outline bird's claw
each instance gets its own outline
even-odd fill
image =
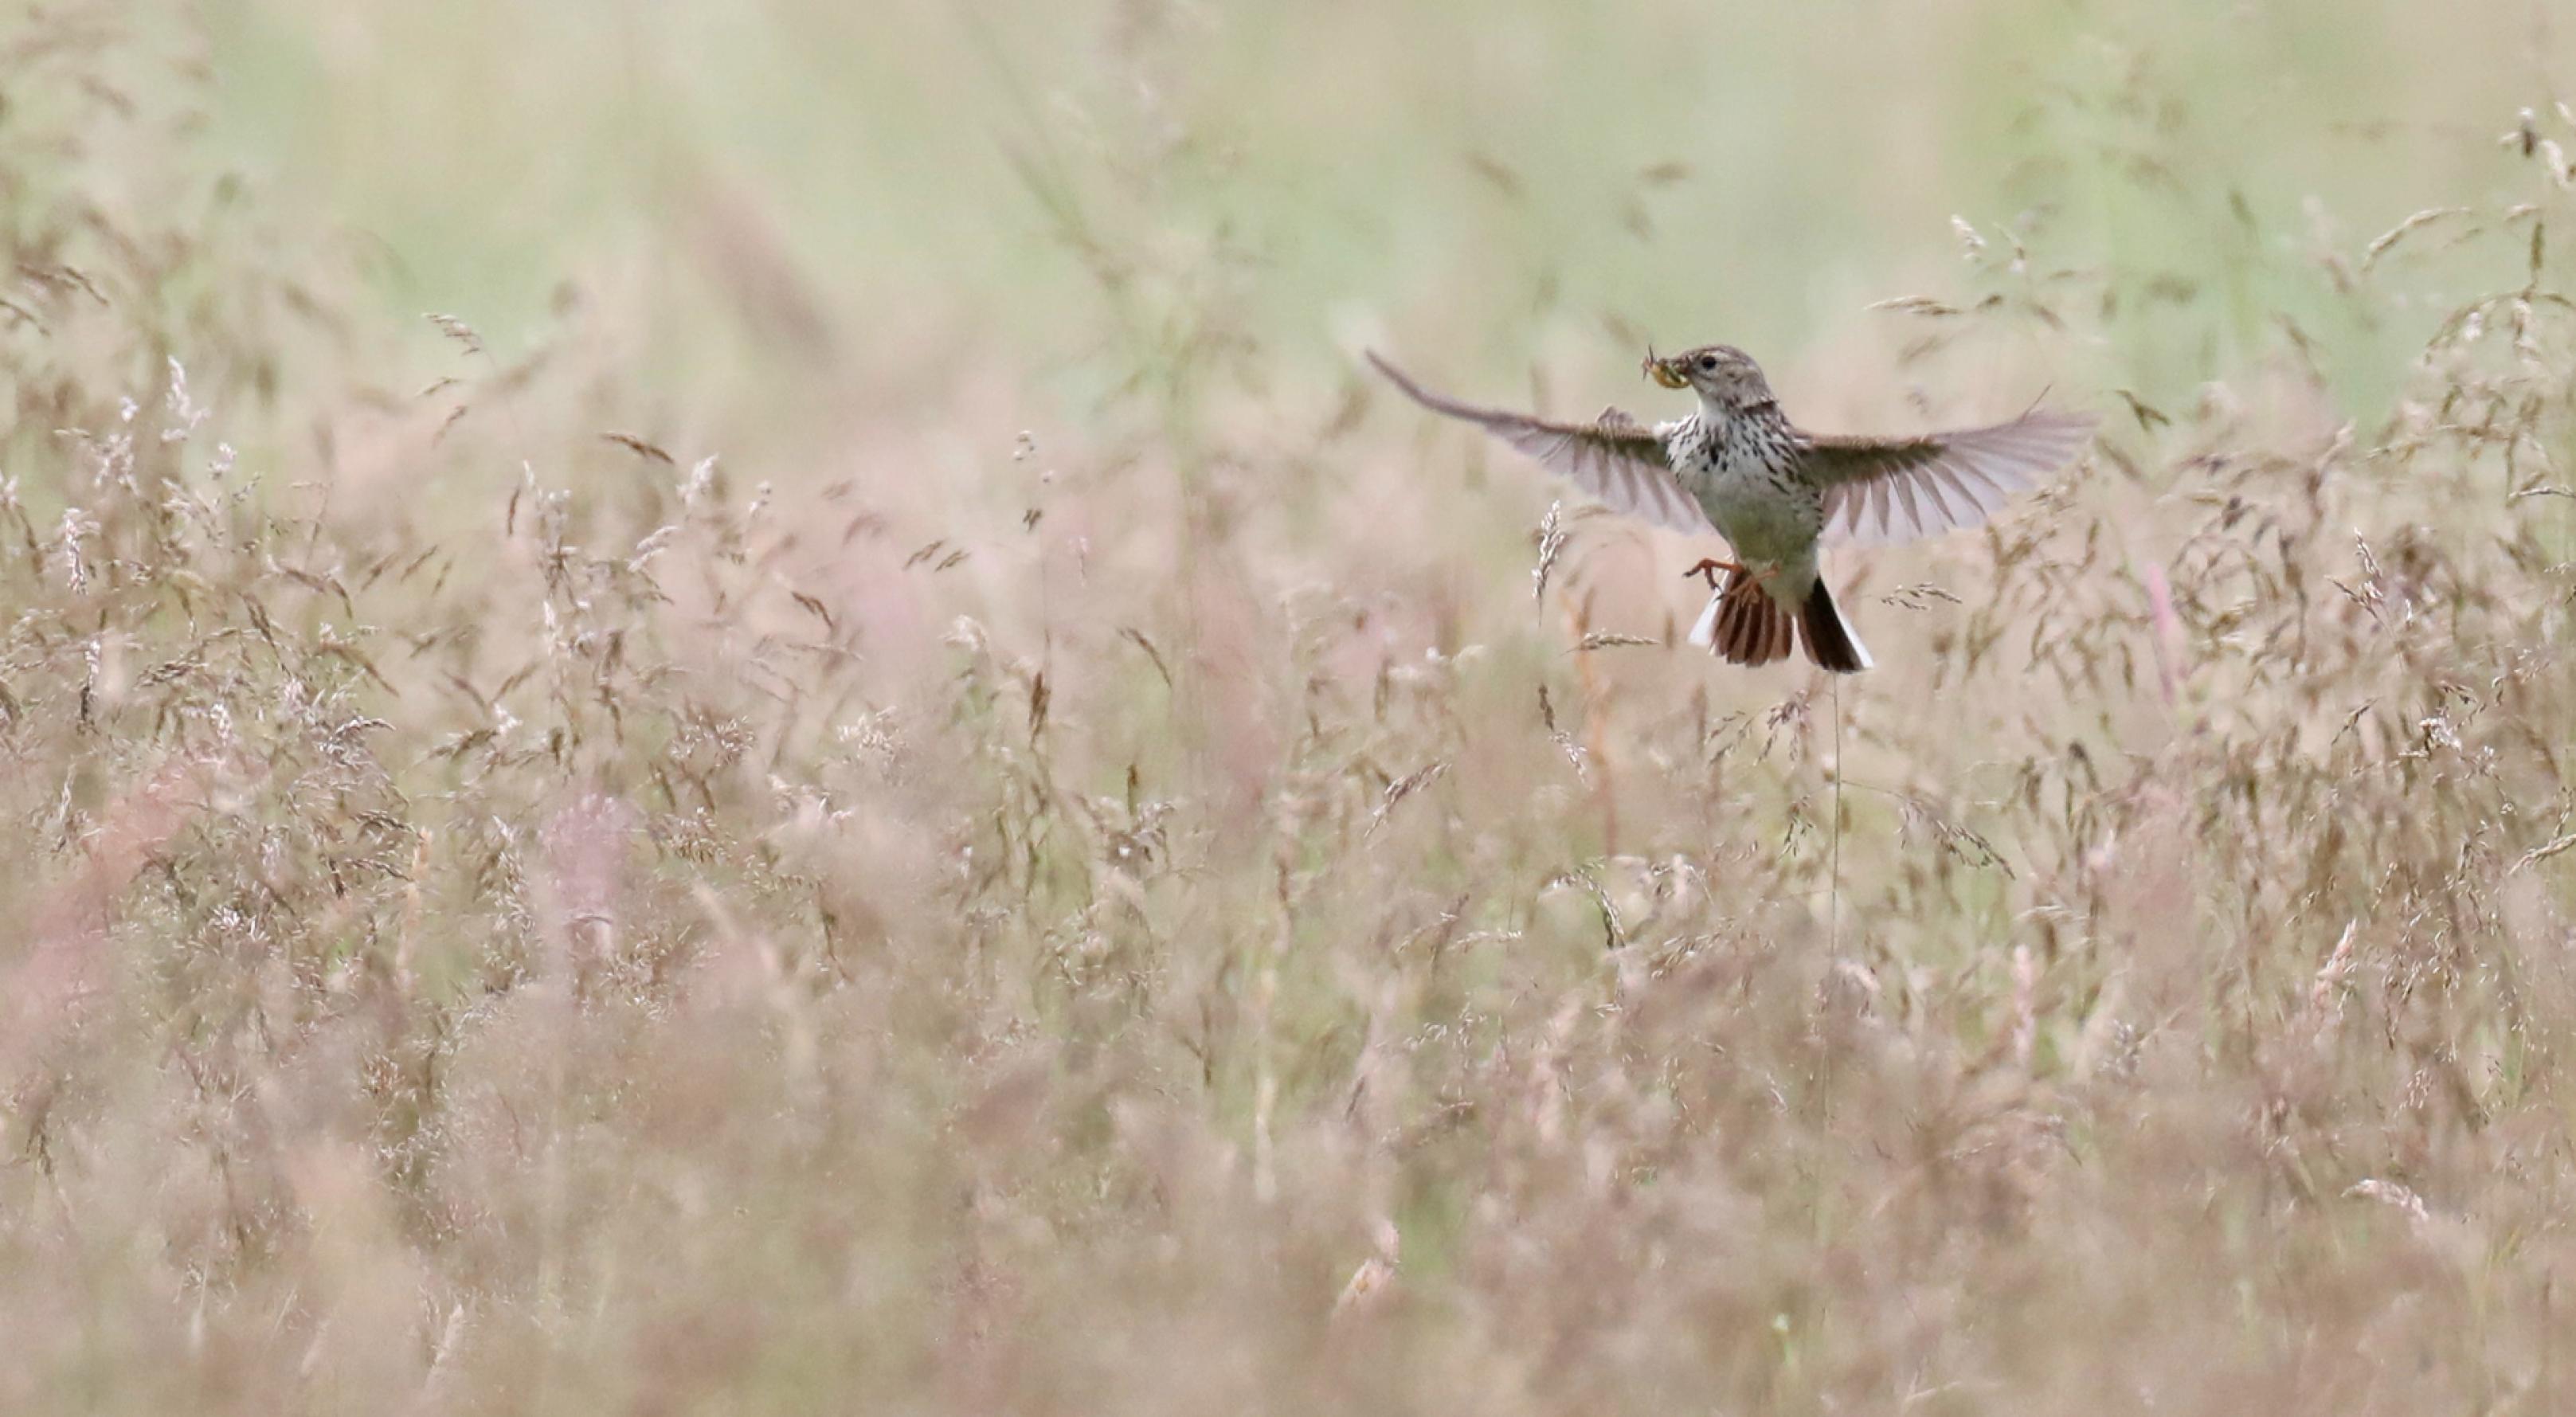
[[[1684,572],[1685,580],[1694,576],[1703,577],[1712,591],[1717,589],[1716,574],[1721,571],[1731,573],[1748,573],[1740,563],[1712,558],[1704,558],[1695,565]]]
[[[1751,567],[1736,561],[1705,558],[1684,572],[1684,579],[1699,576],[1705,578],[1712,591],[1718,588],[1716,574],[1721,571],[1745,577],[1756,585],[1766,584],[1777,572],[1777,566]]]

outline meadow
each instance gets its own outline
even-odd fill
[[[1258,6],[1243,0],[65,3],[0,19],[0,905],[0,1413],[2553,1413],[2576,1403],[2576,917],[2576,176],[2576,19],[2543,2],[2164,4],[2147,0]],[[1887,433],[2006,417],[2040,398],[2104,416],[2085,463],[1984,530],[1827,563],[1879,670],[1730,669],[1683,645],[1702,545],[1614,520],[1368,377],[1363,347],[1465,396],[1570,415],[1678,412],[1637,357],[1717,339],[1755,352],[1802,423]]]

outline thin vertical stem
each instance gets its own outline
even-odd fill
[[[1839,928],[1840,839],[1842,834],[1843,746],[1842,736],[1843,718],[1839,698],[1840,675],[1829,677],[1833,716],[1833,764],[1829,867],[1829,954],[1839,955]]]

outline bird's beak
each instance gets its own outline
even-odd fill
[[[1672,360],[1655,357],[1650,352],[1645,363],[1645,372],[1657,383],[1668,389],[1678,390],[1688,387],[1688,381]]]

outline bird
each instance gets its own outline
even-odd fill
[[[1590,423],[1564,422],[1474,405],[1426,389],[1374,350],[1366,357],[1403,394],[1434,412],[1477,425],[1616,511],[1683,533],[1723,535],[1733,559],[1704,559],[1687,574],[1707,576],[1711,595],[1687,639],[1732,664],[1760,667],[1789,657],[1794,642],[1816,666],[1838,674],[1868,670],[1875,662],[1834,601],[1821,575],[1819,548],[1825,538],[1861,545],[1895,544],[1982,522],[2010,497],[2067,467],[2089,445],[2096,420],[2087,412],[2034,408],[2008,423],[1907,437],[1845,436],[1807,432],[1784,415],[1759,364],[1739,348],[1714,343],[1665,358],[1648,352],[1641,371],[1665,388],[1696,393],[1696,411],[1650,426],[1612,406]]]

